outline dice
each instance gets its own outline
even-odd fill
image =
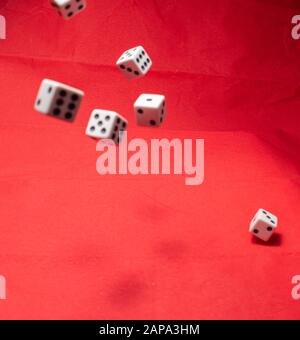
[[[75,88],[69,86],[49,79],[44,79],[41,84],[37,97],[35,104],[35,108],[38,112],[58,118],[67,121],[74,121],[84,95],[84,92]]]
[[[86,5],[86,1],[84,0],[51,0],[51,2],[52,6],[56,8],[61,16],[66,19],[69,19],[80,12],[85,9]]]
[[[134,109],[136,117],[137,124],[141,126],[160,126],[164,120],[166,115],[166,111],[165,96],[161,95],[151,94],[141,94],[134,104]]]
[[[123,53],[123,54],[116,63],[119,67],[121,71],[127,79],[130,79],[144,76],[150,69],[152,65],[152,62],[149,56],[145,50],[142,46],[138,46],[127,51]]]
[[[263,209],[259,209],[258,211],[252,220],[250,224],[250,227],[249,232],[253,234],[253,235],[266,242],[269,241],[269,240],[277,227],[278,223],[278,219],[276,216],[269,212]]]
[[[112,111],[98,109],[94,109],[90,117],[86,131],[86,134],[91,137],[99,139],[111,139],[117,144],[121,143],[122,137],[122,132],[125,131],[128,124],[127,120],[117,113]]]

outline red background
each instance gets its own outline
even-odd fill
[[[0,300],[0,318],[187,319],[214,318],[300,318],[300,302],[291,298],[291,277],[300,273],[299,177],[300,113],[300,42],[291,38],[291,18],[300,12],[300,3],[296,0],[202,0],[138,0],[88,0],[88,8],[68,22],[59,17],[46,0],[0,0],[0,13],[7,19],[7,40],[0,40],[0,231],[0,273],[7,279],[7,300]],[[103,177],[97,174],[95,167],[97,156],[94,141],[85,136],[84,132],[91,111],[94,107],[116,110],[129,120],[129,137],[205,138],[205,183],[194,188],[185,186],[183,176],[119,176]],[[47,77],[80,88],[86,93],[80,113],[75,123],[70,124],[43,116],[32,109],[41,80]],[[140,93],[164,93],[167,97],[168,118],[161,129],[140,128],[135,125],[132,104]],[[128,82],[113,64],[123,51],[141,43],[153,59],[153,69],[145,78]],[[279,232],[268,245],[254,241],[248,233],[249,221],[260,206],[279,216]]]

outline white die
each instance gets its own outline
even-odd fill
[[[37,97],[35,104],[35,108],[37,111],[47,115],[53,116],[67,121],[73,121],[75,118],[80,106],[82,99],[84,95],[84,92],[75,88],[69,86],[49,79],[44,79],[41,84]]]
[[[66,20],[72,17],[80,12],[86,8],[86,0],[51,0],[51,2],[52,6],[56,8],[58,10],[59,14],[63,16]]]
[[[276,216],[269,212],[263,209],[259,209],[258,211],[252,220],[250,224],[249,232],[251,233],[262,240],[267,242],[270,238],[274,232],[277,227],[278,223],[278,219]]]
[[[137,124],[141,126],[160,126],[163,122],[166,115],[166,111],[165,96],[161,95],[149,94],[141,94],[134,104],[134,112],[135,110]]]
[[[152,65],[152,62],[149,56],[145,50],[142,46],[138,46],[127,51],[123,53],[123,54],[116,63],[119,67],[121,71],[127,79],[137,78],[145,75],[150,69]]]
[[[122,131],[126,131],[125,130],[128,124],[127,120],[117,113],[112,111],[97,109],[95,109],[92,113],[90,117],[86,131],[87,135],[94,138],[105,139],[111,139],[117,144],[121,143],[122,135]]]

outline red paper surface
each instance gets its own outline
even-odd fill
[[[144,319],[257,318],[300,318],[300,302],[292,299],[292,277],[300,273],[299,176],[300,42],[291,38],[291,18],[300,12],[299,1],[255,0],[217,0],[205,1],[147,0],[131,1],[88,0],[88,8],[70,21],[64,21],[45,0],[1,0],[0,13],[7,19],[7,40],[0,40],[0,231],[0,274],[5,276],[7,283],[7,300],[0,300],[0,318]],[[90,112],[96,107],[118,111],[129,120],[128,138],[205,138],[205,181],[201,186],[187,187],[182,176],[100,176],[96,171],[96,143],[84,135]],[[70,124],[43,116],[32,109],[42,78],[54,79],[82,89],[86,94],[76,123]],[[135,123],[132,105],[140,93],[161,93],[166,95],[168,116],[161,129],[138,128]],[[124,50],[142,44],[153,59],[153,69],[145,78],[128,82],[113,64]],[[270,244],[265,245],[253,240],[248,232],[249,221],[260,206],[279,216],[279,229]]]

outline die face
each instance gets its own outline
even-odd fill
[[[102,110],[97,110],[97,109],[92,112],[88,125],[86,132],[86,134],[92,137],[97,138],[109,138],[111,135],[113,125],[114,127],[114,122],[116,113],[114,112]]]
[[[134,109],[135,111],[137,124],[143,126],[160,126],[163,122],[166,116],[165,97],[162,95],[142,94],[137,100],[134,105]]]
[[[140,77],[145,75],[150,69],[152,65],[152,62],[149,56],[145,50],[142,46],[138,46],[127,51],[121,56],[117,62],[117,64],[124,75],[129,79]]]
[[[136,108],[136,121],[138,125],[143,126],[148,126],[157,127],[161,125],[163,121],[160,117],[160,115],[156,111],[149,109]]]
[[[51,108],[49,114],[61,119],[69,121],[74,121],[79,110],[82,99],[82,95],[79,90],[71,89],[66,86],[58,86],[55,92],[52,102]]]
[[[56,82],[49,80],[46,79],[41,83],[35,103],[35,109],[39,112],[43,113],[44,114],[49,114],[49,113],[51,109],[53,98],[55,95],[58,85]]]
[[[262,240],[267,242],[270,239],[274,232],[277,227],[278,221],[277,217],[269,212],[263,209],[259,209],[259,210],[251,222],[249,231],[254,235]]]
[[[130,79],[128,80],[142,76],[142,73],[141,73],[133,60],[126,60],[128,61],[122,62],[119,66],[121,71],[127,79]]]
[[[134,52],[134,60],[140,72],[144,75],[149,71],[152,65],[152,62],[149,56],[145,50],[142,46],[138,46]]]
[[[261,222],[271,226],[271,227],[276,228],[278,223],[278,218],[273,214],[264,209],[259,209],[258,211],[251,222],[251,226],[255,225],[256,222]]]
[[[139,96],[135,103],[135,106],[138,106],[144,108],[156,110],[160,108],[165,105],[165,96],[161,95],[153,94],[143,94]]]
[[[86,8],[86,1],[84,0],[52,0],[51,2],[54,7],[58,9],[59,13],[66,19],[69,19],[80,12]]]
[[[92,113],[86,130],[86,134],[91,137],[99,139],[112,139],[115,143],[119,144],[121,140],[119,135],[120,131],[124,131],[126,128],[128,123],[129,122],[116,112],[104,110],[96,109]]]
[[[53,3],[60,7],[62,6],[66,6],[66,5],[70,4],[71,0],[52,0],[52,4]]]
[[[266,223],[269,224],[275,228],[277,227],[278,221],[277,217],[273,214],[263,209],[260,209],[259,214],[259,218]]]
[[[264,222],[260,221],[257,221],[254,226],[251,232],[253,235],[266,242],[270,239],[274,232],[274,228],[273,228]]]
[[[81,102],[84,94],[82,91],[60,83],[46,79],[42,83],[35,105],[36,110],[47,115],[53,116],[57,118],[72,122],[75,118],[80,107]]]

